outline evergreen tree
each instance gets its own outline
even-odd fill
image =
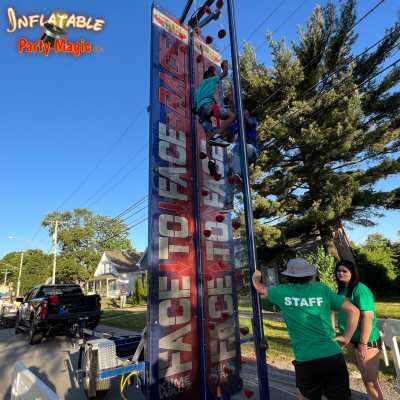
[[[241,61],[242,88],[245,104],[259,120],[259,141],[262,151],[252,175],[252,183],[254,194],[254,215],[257,220],[256,229],[259,257],[269,259],[285,250],[293,253],[298,243],[320,239],[328,253],[338,257],[333,244],[333,232],[346,221],[367,226],[373,225],[372,218],[380,215],[382,209],[400,208],[400,188],[385,192],[376,190],[376,183],[385,178],[398,174],[400,170],[400,92],[395,90],[400,80],[400,69],[397,64],[388,68],[394,60],[391,56],[397,50],[400,36],[400,23],[386,31],[386,36],[375,46],[368,49],[358,57],[353,54],[352,48],[357,38],[353,28],[356,22],[356,0],[347,0],[338,11],[331,2],[322,8],[318,5],[309,19],[307,27],[300,30],[298,43],[287,46],[284,41],[276,41],[269,37],[269,42],[272,52],[272,66],[268,67],[258,62],[251,46],[246,44]]]

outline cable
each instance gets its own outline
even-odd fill
[[[372,76],[364,80],[364,81],[357,85],[357,89],[358,89],[364,85],[377,77],[390,68],[394,67],[394,66],[400,62],[400,58],[394,62],[387,66],[383,68]],[[309,118],[318,115],[319,113],[323,111],[324,110],[317,110],[309,116],[307,117]],[[267,129],[272,130],[273,128],[281,123],[281,121],[277,121],[273,126]],[[331,107],[339,100],[341,100],[341,98],[337,98],[339,99],[334,100],[330,106]],[[317,101],[325,92],[322,92],[315,100]],[[295,114],[299,111],[294,111]],[[261,147],[261,152],[264,148],[266,147],[262,148]],[[290,111],[288,116],[290,116]]]
[[[147,159],[148,155],[147,155],[141,159],[137,165],[136,165],[124,175],[123,175],[121,179],[117,181],[114,185],[111,186],[105,191],[95,200],[90,203],[86,206],[91,207],[102,199],[109,193],[117,186],[121,183],[132,173],[137,170],[137,168],[141,166],[146,159]]]
[[[307,1],[308,0],[303,0],[285,19],[279,26],[274,29],[271,33],[275,33],[281,29],[285,24]],[[255,51],[261,47],[263,44],[264,46],[264,41],[263,43],[259,43],[261,44],[257,46],[254,51]]]
[[[120,218],[131,210],[136,208],[137,206],[141,205],[141,203],[148,198],[148,195],[146,195],[140,199],[132,205],[126,209],[124,210],[119,214],[115,217],[114,216],[113,220],[117,221],[116,220],[120,219]]]
[[[147,143],[139,149],[123,166],[119,168],[117,172],[114,174],[101,185],[100,188],[85,201],[82,206],[83,206],[88,203],[92,200],[100,193],[101,193],[105,186],[106,186],[116,178],[132,161],[134,159],[147,147]]]
[[[256,28],[249,34],[245,40],[245,42],[248,42],[253,35],[270,19],[287,0],[282,0],[277,7],[276,7],[272,10],[270,14],[268,14],[266,18],[264,18]],[[226,45],[221,52],[223,55],[230,46],[228,45]]]
[[[83,186],[100,166],[103,165],[104,161],[112,152],[115,148],[118,143],[125,137],[131,127],[138,121],[141,116],[146,110],[141,110],[122,132],[115,142],[108,147],[108,149],[95,165],[93,169],[91,169],[84,179],[80,182],[77,186],[60,204],[56,209],[57,210],[61,209]]]
[[[377,4],[365,13],[361,18],[356,21],[346,34],[347,35],[348,34],[358,25],[364,20],[382,4],[386,0],[380,0]],[[274,96],[281,90],[283,86],[277,88],[274,92],[255,109],[256,110],[263,106],[266,102]],[[319,57],[321,57],[326,50],[313,57],[303,68],[304,71],[308,66],[309,66]],[[259,46],[253,51],[255,51],[261,46]]]

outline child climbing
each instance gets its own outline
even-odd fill
[[[227,186],[224,204],[224,210],[233,210],[234,193],[235,194],[234,186],[242,183],[240,156],[240,145],[238,141],[238,136],[239,132],[238,121],[236,120],[232,125],[230,131],[231,138],[229,139],[234,143],[228,151],[228,169],[227,173],[229,185]],[[258,157],[259,153],[257,142],[257,121],[255,117],[250,115],[248,110],[244,108],[243,113],[245,129],[246,143],[246,147],[248,166],[254,164]]]
[[[229,129],[235,118],[235,114],[233,112],[221,109],[214,97],[217,86],[228,74],[228,62],[225,60],[221,63],[222,73],[217,75],[214,67],[210,67],[204,72],[203,79],[195,93],[195,106],[199,121],[206,133],[206,148],[208,159],[208,166],[211,176],[217,176],[217,170],[216,163],[212,156],[212,146],[220,146],[225,147],[231,144],[223,138],[229,135]],[[212,124],[212,118],[215,118],[217,122],[216,127]]]
[[[250,115],[250,112],[244,108],[243,113],[245,129],[247,158],[249,167],[257,160],[259,153],[257,142],[257,121],[255,117]],[[228,166],[229,164],[228,176],[233,177],[237,181],[241,180],[240,151],[238,140],[238,124],[237,120],[232,125],[230,130],[231,140],[229,141],[235,142],[229,152],[228,159],[229,159]]]

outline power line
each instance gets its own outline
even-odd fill
[[[147,147],[147,144],[144,144],[134,155],[134,156],[129,159],[123,166],[119,168],[117,172],[114,174],[101,185],[98,190],[87,199],[83,204],[84,205],[89,203],[100,193],[101,193],[104,188],[105,187],[115,179],[132,161],[134,159]]]
[[[378,3],[363,15],[360,19],[355,22],[351,28],[347,31],[346,35],[348,34],[361,22],[381,5],[385,0],[380,0],[380,2]],[[260,109],[263,105],[277,94],[281,89],[282,91],[283,86],[280,86],[270,95],[261,103],[257,106],[255,110]],[[312,58],[304,67],[303,65],[303,71],[314,62],[317,58],[322,56],[326,51],[326,49],[320,53]],[[346,66],[351,62],[355,60],[354,58],[338,68],[342,68]],[[372,48],[374,47],[381,42],[379,41],[370,47]],[[389,35],[395,33],[393,32],[385,36],[382,40],[383,41]],[[363,52],[356,57],[357,58],[366,53],[366,51]],[[317,85],[323,81],[321,80]],[[311,89],[306,89],[309,90]]]
[[[77,186],[60,204],[56,209],[57,210],[61,209],[83,186],[104,162],[104,160],[108,158],[115,148],[120,142],[127,134],[130,128],[138,121],[141,116],[146,110],[141,110],[122,132],[119,136],[116,141],[109,146],[108,149],[102,157],[98,161],[81,182]]]
[[[357,89],[358,89],[375,78],[394,66],[400,62],[400,58],[394,62],[387,66],[383,68],[372,76],[364,80],[364,81],[357,85]],[[323,111],[324,110],[317,110],[309,116],[309,118],[317,115]],[[276,123],[269,128],[267,129],[271,130],[282,122],[281,121],[277,121]],[[340,98],[335,99],[330,106],[331,107],[337,102],[342,99]],[[315,100],[316,101],[326,92],[323,92],[317,96]],[[293,113],[288,112],[290,113],[286,117],[292,115],[290,114],[294,114],[298,113],[298,111],[294,111]]]
[[[148,157],[147,155],[141,159],[138,164],[137,164],[124,175],[116,182],[112,185],[100,195],[97,199],[93,201],[88,204],[88,207],[91,207],[102,199],[109,193],[117,186],[121,183],[131,174],[135,171],[137,170],[137,168],[141,166],[147,158]]]

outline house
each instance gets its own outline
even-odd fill
[[[123,294],[131,295],[135,280],[142,277],[144,270],[140,269],[138,261],[142,258],[143,254],[139,252],[114,250],[104,252],[100,260],[92,278],[88,281],[88,293],[97,293],[106,298],[116,298]]]

